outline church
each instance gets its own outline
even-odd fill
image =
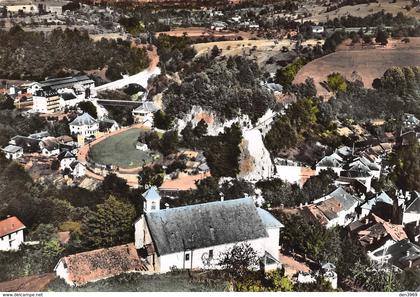
[[[253,199],[248,197],[239,199],[212,202],[173,208],[160,209],[161,198],[155,186],[151,187],[143,194],[144,204],[144,213],[135,223],[135,246],[139,251],[142,258],[146,259],[148,270],[155,273],[164,273],[176,269],[218,269],[218,256],[231,248],[236,244],[247,243],[260,255],[265,271],[280,268],[279,255],[279,245],[280,229],[284,226],[268,212],[255,206]]]

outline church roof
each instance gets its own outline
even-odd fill
[[[212,202],[207,203],[167,209],[149,213],[145,215],[149,229],[159,255],[163,255],[224,244],[240,242],[268,237],[265,223],[274,224],[274,217],[269,219],[264,212],[264,219],[261,218],[260,213],[254,203],[252,198],[244,198],[240,199]],[[282,224],[278,221],[276,225]]]

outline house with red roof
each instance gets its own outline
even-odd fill
[[[5,251],[18,250],[20,245],[24,242],[24,230],[26,227],[16,216],[12,216],[0,221],[0,251]]]

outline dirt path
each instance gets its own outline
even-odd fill
[[[1,282],[0,285],[0,292],[38,292],[43,291],[48,284],[55,278],[55,273],[47,273],[45,274],[37,275],[24,277],[9,281]]]

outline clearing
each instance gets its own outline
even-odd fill
[[[120,133],[111,136],[93,145],[89,152],[90,159],[94,162],[106,165],[113,165],[124,168],[137,168],[151,161],[152,157],[150,152],[144,152],[136,149],[136,145],[139,134],[143,130],[136,127]]]
[[[361,77],[365,87],[371,88],[373,80],[382,76],[387,69],[393,66],[420,66],[420,38],[410,38],[410,42],[405,44],[398,40],[392,40],[387,47],[351,47],[345,44],[339,47],[338,51],[320,58],[312,61],[304,66],[298,73],[292,83],[303,83],[307,77],[313,77],[319,95],[326,96],[332,95],[319,84],[326,80],[327,76],[333,72],[339,72],[347,78],[351,80],[354,72]]]

